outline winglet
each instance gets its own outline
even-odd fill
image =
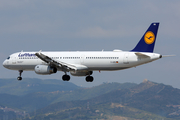
[[[148,29],[147,30],[142,37],[139,42],[133,50],[130,51],[137,52],[153,52],[155,43],[158,30],[159,24],[160,23],[152,23]]]

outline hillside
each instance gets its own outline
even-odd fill
[[[180,100],[180,90],[167,85],[155,83],[148,81],[147,81],[142,82],[142,83],[131,88],[121,89],[115,90],[105,94],[100,95],[96,97],[86,100],[69,101],[59,102],[48,106],[42,109],[36,111],[35,117],[32,113],[32,118],[35,119],[51,119],[49,118],[56,119],[96,119],[94,118],[103,119],[108,119],[118,117],[125,117],[129,119],[144,119],[142,120],[152,119],[176,120],[180,119],[179,113],[180,109],[179,110],[180,103],[179,98]]]
[[[60,80],[51,79],[47,80],[43,80],[35,78],[25,78],[21,81],[17,81],[16,79],[0,79],[0,94],[3,93],[4,93],[12,95],[16,95],[20,96],[21,95],[25,95],[30,93],[41,92],[46,92],[63,91],[67,91],[74,90],[80,88],[80,87],[72,83],[68,82],[64,82]]]
[[[127,83],[105,83],[98,86],[93,87],[89,88],[82,88],[75,85],[71,83],[57,80],[26,79],[25,81],[15,81],[11,79],[4,80],[0,78],[0,83],[2,83],[0,86],[0,110],[1,108],[0,115],[10,116],[8,118],[18,117],[22,120],[22,116],[26,116],[25,120],[32,119],[32,120],[39,119],[37,120],[52,119],[95,119],[111,119],[144,120],[153,119],[176,120],[180,119],[180,90],[167,85],[151,82],[146,80],[139,84]],[[31,111],[36,111],[28,115],[27,111],[28,112],[33,112]]]
[[[61,92],[56,92],[56,94],[60,97],[54,101],[52,102],[54,103],[62,101],[66,101],[79,100],[84,100],[99,96],[100,95],[111,92],[112,91],[120,89],[130,88],[137,85],[138,84],[132,83],[119,83],[113,82],[115,83],[105,83],[98,86],[93,87],[89,88],[83,88],[77,89],[73,91]]]
[[[124,84],[118,83],[105,83],[98,86],[93,87],[89,88],[82,88],[68,82],[64,82],[57,80],[50,80],[30,79],[24,79],[24,82],[11,79],[0,79],[1,84],[0,89],[1,89],[0,94],[0,108],[3,110],[7,111],[7,112],[3,114],[7,114],[12,111],[13,115],[18,109],[18,114],[27,115],[28,113],[26,112],[32,112],[52,104],[52,103],[56,103],[62,101],[63,101],[86,100],[115,90],[129,88],[137,85],[138,84],[130,83],[122,83]],[[25,111],[25,113],[21,112]],[[16,114],[13,116],[17,116]]]
[[[59,119],[68,120],[72,119],[75,120],[100,119],[105,120],[103,119],[121,120],[121,119],[124,120],[124,119],[129,120],[149,120],[153,119],[157,120],[159,119],[170,120],[174,120],[176,119],[162,117],[162,116],[154,114],[149,112],[134,108],[122,105],[123,104],[113,103],[108,103],[102,104],[104,103],[92,105],[87,106],[88,104],[88,102],[82,101],[74,101],[72,102],[62,102],[58,104],[59,106],[58,110],[55,111],[53,110],[57,108],[58,107],[51,109],[51,107],[46,108],[51,110],[48,112],[43,114],[42,111],[38,111],[35,116],[30,116],[31,120],[57,120]],[[27,118],[23,120],[27,120],[30,118]],[[50,112],[51,111],[52,109],[52,112]]]

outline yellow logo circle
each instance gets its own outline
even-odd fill
[[[145,33],[147,34],[144,35],[144,39],[147,44],[152,44],[154,42],[155,38],[155,36],[153,32],[149,31]]]

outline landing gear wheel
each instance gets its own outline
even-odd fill
[[[22,77],[18,77],[17,80],[20,80],[18,81],[22,80]]]
[[[70,76],[68,75],[63,75],[62,77],[63,81],[69,81],[70,80]]]
[[[19,70],[19,77],[16,79],[20,81],[21,79],[22,81],[21,73],[22,75],[23,70]]]
[[[87,82],[93,82],[94,78],[91,76],[87,76],[86,79]]]

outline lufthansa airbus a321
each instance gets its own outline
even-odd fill
[[[162,55],[157,53],[153,53],[154,47],[156,40],[159,24],[160,23],[152,23],[142,37],[139,42],[135,47],[135,48],[129,51],[116,50],[112,51],[86,51],[78,52],[80,51],[70,52],[64,52],[60,51],[48,52],[41,51],[37,52],[20,52],[12,54],[3,62],[3,66],[8,69],[14,70],[18,70],[19,71],[19,75],[18,80],[22,80],[22,79],[21,75],[23,71],[35,71],[37,74],[46,75],[52,74],[58,72],[56,71],[61,71],[65,73],[62,77],[62,80],[66,81],[70,81],[70,76],[66,73],[70,72],[72,76],[86,76],[86,81],[88,82],[92,82],[94,78],[92,77],[93,71],[108,71],[121,70],[134,67],[154,61],[159,59],[162,58]]]

